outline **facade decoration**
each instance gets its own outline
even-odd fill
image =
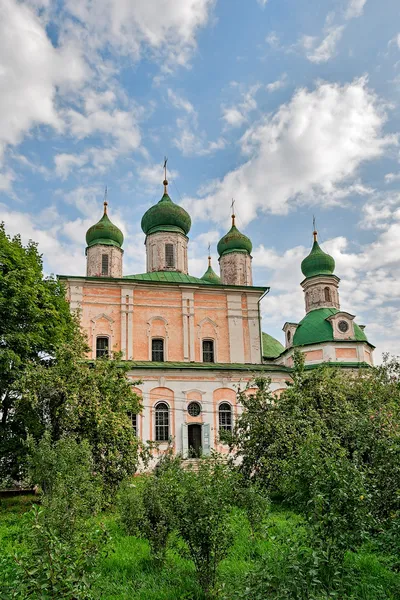
[[[86,237],[87,276],[59,276],[65,283],[71,310],[79,310],[82,328],[86,332],[91,350],[88,358],[93,359],[118,351],[129,364],[131,381],[142,381],[135,391],[142,396],[143,412],[134,419],[137,435],[144,439],[158,442],[162,451],[170,441],[186,458],[208,453],[213,449],[224,452],[226,448],[219,440],[220,431],[232,428],[240,408],[237,402],[237,387],[244,387],[259,373],[270,378],[272,391],[278,396],[291,378],[294,351],[298,349],[304,354],[306,369],[327,361],[351,369],[372,365],[374,348],[367,339],[363,326],[356,324],[353,315],[341,309],[338,290],[340,279],[335,273],[335,260],[319,247],[316,230],[311,251],[302,263],[305,316],[299,323],[286,322],[283,328],[285,338],[284,345],[261,329],[260,302],[269,292],[269,287],[252,285],[252,241],[237,229],[233,213],[231,228],[218,244],[220,275],[213,270],[209,254],[207,270],[200,279],[189,274],[187,253],[191,223],[190,215],[170,198],[165,172],[163,196],[159,202],[147,210],[141,221],[146,247],[146,274],[123,275],[123,234],[111,221],[107,213],[107,200],[100,221],[88,229]]]

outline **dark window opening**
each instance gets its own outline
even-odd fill
[[[324,290],[325,301],[331,302],[331,293],[329,288],[327,286]]]
[[[162,339],[153,339],[152,342],[152,361],[157,362],[163,362],[164,360],[164,340]]]
[[[128,413],[128,415],[131,421],[133,431],[136,437],[138,435],[137,424],[137,414],[132,413]]]
[[[287,342],[290,343],[291,337],[291,333],[289,330],[287,333]]]
[[[168,441],[169,437],[169,406],[165,403],[160,403],[156,406],[155,413],[155,440],[160,442],[164,442]]]
[[[167,267],[174,268],[175,266],[174,244],[165,244],[165,262]]]
[[[190,416],[196,417],[200,415],[201,411],[201,408],[199,403],[197,402],[190,402],[187,409]]]
[[[108,337],[97,337],[96,342],[96,358],[100,358],[106,356],[108,356],[109,352],[109,341]]]
[[[203,362],[211,362],[211,363],[215,362],[214,359],[214,341],[212,340],[203,340]]]
[[[226,431],[232,431],[233,420],[232,417],[232,408],[230,404],[226,403],[222,403],[219,407],[219,429]]]
[[[102,254],[102,276],[108,276],[109,272],[109,256],[106,254]]]

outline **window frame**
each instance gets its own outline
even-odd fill
[[[211,363],[215,363],[216,361],[216,344],[214,339],[212,338],[203,338],[202,341],[202,362]],[[208,342],[212,342],[212,360],[205,360],[205,352],[211,352],[209,351],[205,351],[204,348],[204,344]]]
[[[166,348],[165,339],[160,337],[154,337],[156,338],[151,338],[151,361],[154,362],[165,362],[166,356],[166,351],[165,353]],[[153,347],[154,342],[162,342],[162,350],[155,350]],[[162,352],[162,358],[154,359],[154,353],[157,352]]]
[[[173,243],[167,242],[169,243],[165,243],[164,250],[165,264],[166,268],[175,269],[176,267],[176,255],[175,246]],[[167,248],[172,251],[170,255],[168,255]]]
[[[96,359],[106,356],[108,357],[110,354],[110,340],[109,336],[103,335],[97,335],[96,338],[95,353],[96,351]],[[107,348],[105,349],[98,348],[98,344],[99,340],[107,340]]]
[[[108,276],[109,276],[109,254],[103,253],[101,255],[101,275],[105,277]],[[106,259],[106,270],[104,267],[104,259]]]
[[[136,413],[129,412],[127,413],[130,420],[136,437],[138,437],[139,432],[138,430],[139,426],[138,417],[139,415]]]
[[[233,428],[233,406],[228,401],[224,400],[219,404],[218,409],[218,431],[227,431],[232,432]],[[229,413],[230,419],[229,417],[230,422],[223,423],[221,417],[228,415]],[[229,411],[222,407],[227,406],[229,407]]]
[[[327,285],[324,289],[324,300],[327,302],[332,302],[332,296],[330,288]]]
[[[154,438],[156,442],[165,443],[169,441],[170,437],[170,405],[165,401],[163,400],[156,403],[154,407]],[[158,422],[161,415],[164,421],[166,415],[166,422]]]

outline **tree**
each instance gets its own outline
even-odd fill
[[[130,367],[120,362],[118,354],[113,360],[107,358],[90,361],[83,358],[83,340],[79,337],[71,344],[62,346],[55,351],[54,360],[47,364],[37,364],[33,363],[28,366],[20,383],[20,395],[15,408],[17,419],[22,423],[35,439],[39,439],[48,431],[53,442],[71,434],[78,441],[87,440],[91,448],[96,472],[102,477],[106,492],[110,493],[114,491],[122,480],[136,471],[138,458],[138,441],[134,432],[129,414],[138,414],[141,408],[140,401],[133,389],[137,382],[131,383],[125,374]]]
[[[59,344],[73,339],[78,333],[78,324],[71,314],[66,300],[64,287],[55,278],[44,278],[42,270],[42,261],[35,243],[31,241],[24,247],[19,236],[11,238],[5,232],[4,224],[0,223],[0,417],[0,477],[10,476],[19,477],[20,458],[24,451],[21,442],[25,437],[25,432],[14,413],[15,402],[18,396],[18,383],[27,363],[40,365],[47,355],[52,355]]]

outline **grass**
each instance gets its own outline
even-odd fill
[[[125,534],[115,514],[109,513],[101,517],[111,535],[109,555],[99,561],[96,579],[95,597],[102,600],[203,600],[196,581],[193,563],[179,554],[175,547],[168,548],[165,565],[161,568],[152,562],[147,542]],[[284,561],[288,551],[295,542],[306,545],[307,535],[306,526],[301,516],[278,505],[273,507],[265,522],[265,534],[258,541],[252,540],[248,521],[239,510],[232,510],[232,524],[234,531],[234,541],[227,558],[220,565],[219,573],[223,588],[221,595],[226,600],[241,597],[253,600],[253,596],[237,596],[237,590],[244,589],[244,578],[249,571],[264,561],[277,579],[287,577]],[[400,596],[400,574],[394,570],[397,558],[379,552],[377,544],[372,541],[363,546],[357,553],[346,553],[346,564],[354,575],[348,596],[341,596],[339,600],[398,600]],[[35,497],[19,497],[0,500],[0,547],[5,554],[22,546],[22,515],[35,502]],[[279,596],[269,595],[270,600]],[[257,600],[266,596],[256,596]]]

